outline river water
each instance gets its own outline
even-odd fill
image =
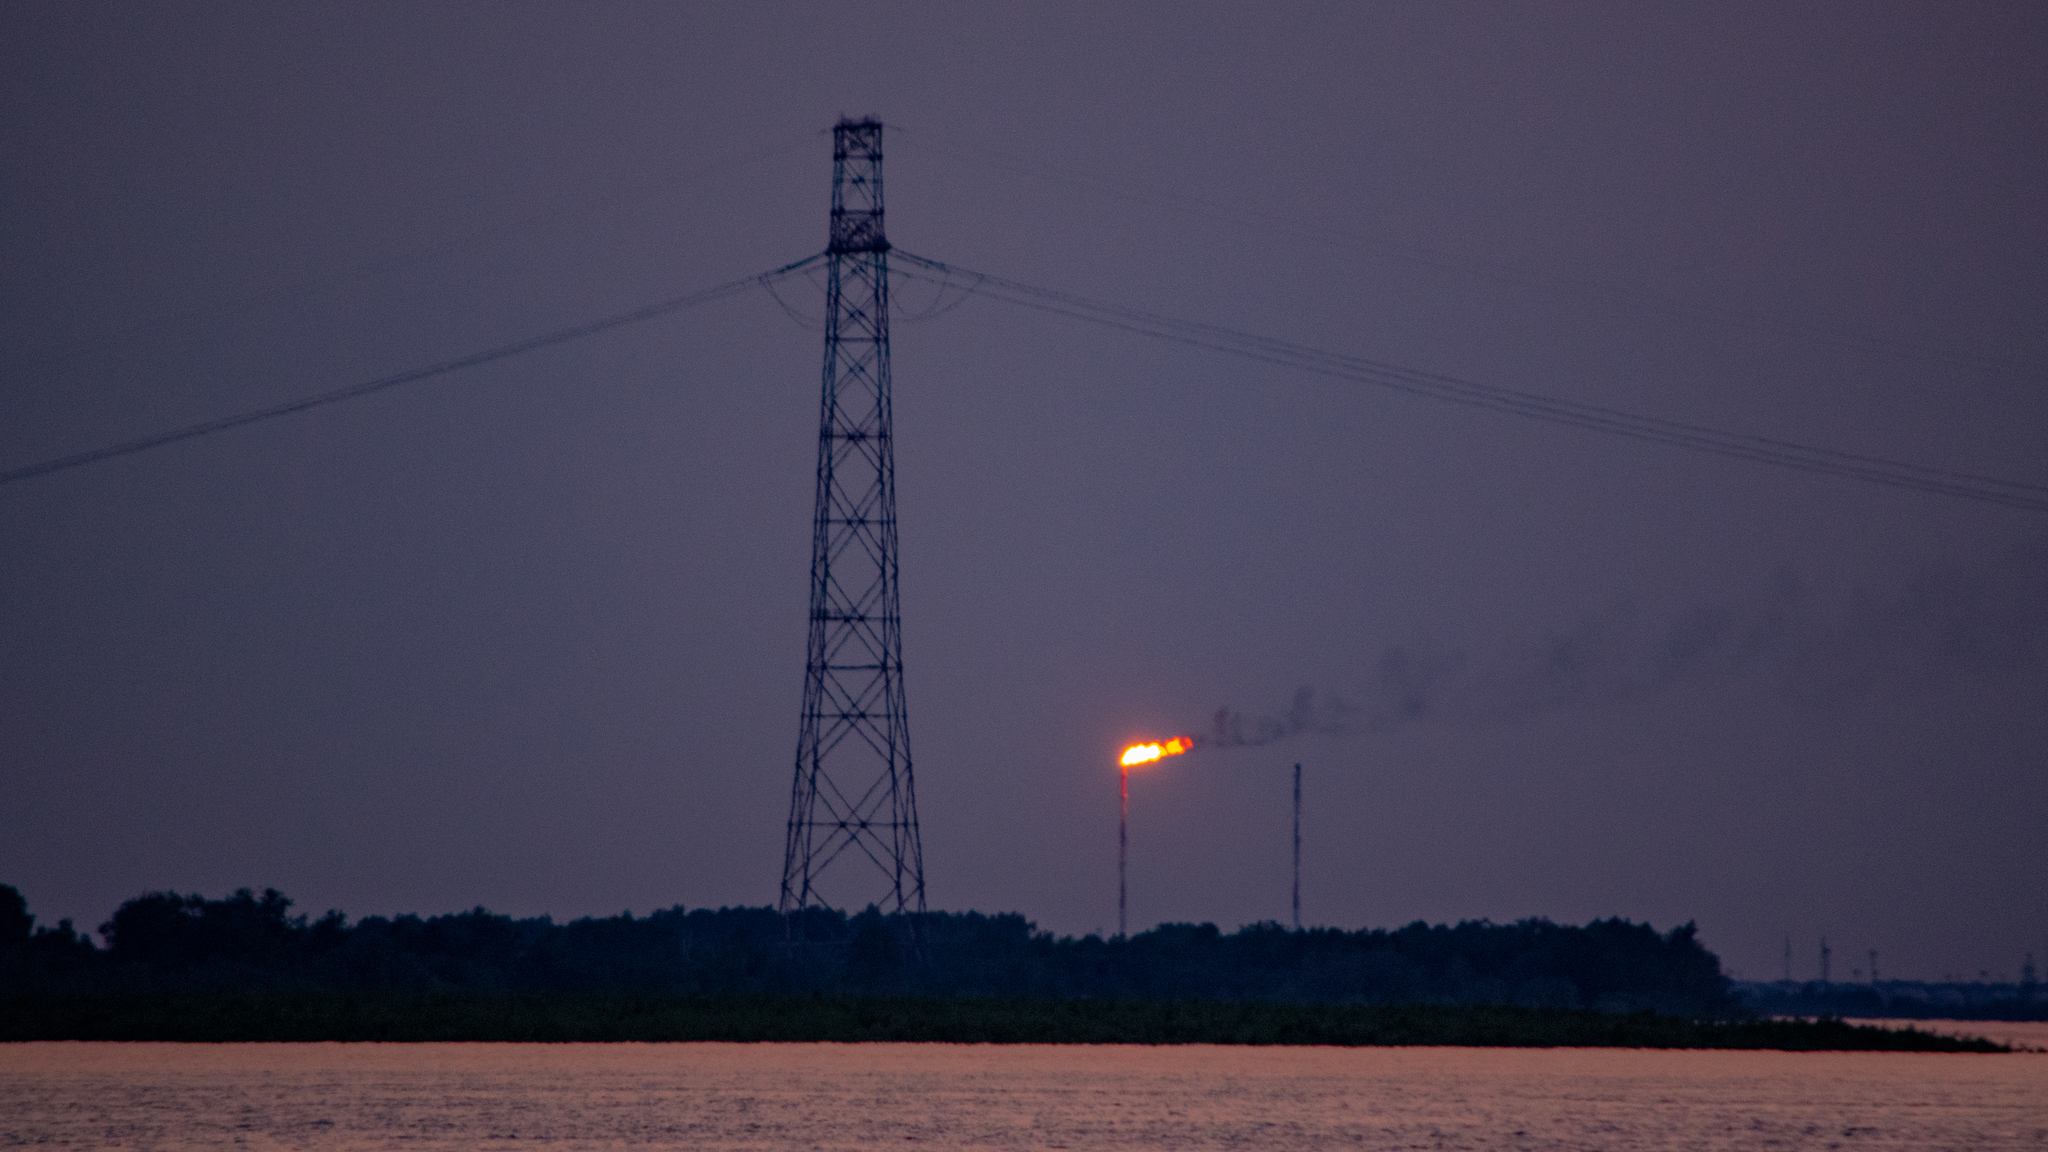
[[[37,1043],[0,1045],[0,1147],[371,1149],[567,1148],[876,1149],[2048,1149],[2048,1055],[1724,1052],[1597,1049],[1365,1048],[756,1044],[153,1044]]]

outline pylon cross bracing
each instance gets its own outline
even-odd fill
[[[871,903],[890,914],[925,912],[924,882],[905,703],[901,646],[888,331],[887,252],[883,207],[881,123],[843,120],[834,129],[834,169],[827,267],[827,308],[810,592],[808,655],[780,900],[785,916],[813,907],[859,908]]]

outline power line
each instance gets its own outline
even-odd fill
[[[770,271],[499,347],[304,398],[1,472],[0,486],[278,417],[290,415],[582,338],[724,298],[801,270],[824,258],[823,252]]]
[[[2048,487],[1658,418],[1341,354],[1215,325],[1160,315],[952,266],[898,249],[893,252],[904,274],[996,300],[1160,339],[1438,400],[1728,457],[2035,511],[2048,511]]]
[[[1216,325],[1155,314],[949,265],[896,248],[893,253],[904,275],[959,291],[1151,337],[1438,400],[1759,463],[2035,511],[2048,511],[2048,487],[1658,418],[1341,354]],[[304,398],[1,472],[0,486],[335,403],[563,343],[720,299],[809,268],[826,257],[822,252],[771,271],[477,353]]]

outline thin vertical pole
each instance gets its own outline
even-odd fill
[[[1301,823],[1301,764],[1294,765],[1293,786],[1293,871],[1292,904],[1293,923],[1295,931],[1301,931],[1300,897]]]
[[[1127,852],[1128,776],[1128,766],[1120,769],[1118,912],[1119,938],[1126,935],[1126,886]]]

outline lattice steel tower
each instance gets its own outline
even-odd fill
[[[871,119],[835,125],[825,341],[811,577],[808,656],[780,901],[785,916],[815,906],[858,908],[873,902],[886,913],[923,913],[925,894],[905,705],[901,651],[888,331],[887,242],[884,233],[881,124]],[[828,900],[819,878],[830,867],[833,883]]]

